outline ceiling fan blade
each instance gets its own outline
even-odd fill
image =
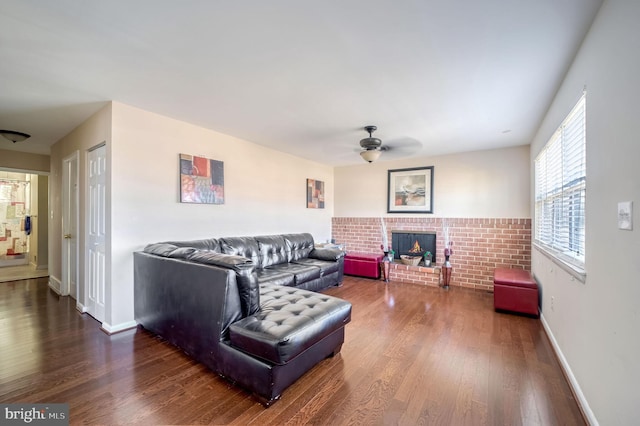
[[[386,158],[400,158],[409,156],[414,155],[422,148],[422,143],[416,139],[410,138],[403,138],[390,141],[387,143],[383,142],[382,150],[384,151],[383,154]]]

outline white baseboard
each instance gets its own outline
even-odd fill
[[[34,270],[46,270],[48,269],[48,265],[46,264],[42,265],[38,265],[36,262],[30,261],[29,264]]]
[[[572,371],[553,334],[542,313],[541,312],[540,319],[544,329],[550,341],[563,370],[569,382],[569,384],[587,421],[592,426],[600,426],[584,395],[579,384]]]
[[[61,280],[60,280],[55,277],[51,275],[49,277],[48,285],[53,291],[59,295],[61,295]]]
[[[112,326],[105,322],[102,323],[101,327],[106,333],[111,334],[112,334],[127,330],[134,328],[138,325],[136,321],[131,321],[123,323]]]
[[[84,313],[83,314],[87,312],[87,308],[82,304],[81,303],[76,301],[76,311],[77,309],[80,313]]]

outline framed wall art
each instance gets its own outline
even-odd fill
[[[388,192],[387,213],[433,213],[433,182],[434,166],[388,170]]]
[[[323,209],[325,201],[324,182],[322,181],[311,179],[307,179],[307,208]]]
[[[187,203],[224,204],[224,162],[186,154],[180,154],[180,202]]]

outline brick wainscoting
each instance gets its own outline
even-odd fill
[[[441,265],[444,260],[443,220],[448,225],[453,254],[450,259],[453,269],[451,285],[493,291],[493,269],[501,267],[531,270],[531,219],[491,218],[403,218],[389,217],[381,218],[336,217],[332,218],[332,238],[338,243],[346,244],[347,251],[381,253],[380,246],[382,242],[381,221],[384,221],[390,243],[392,231],[435,231],[437,235],[437,265]],[[419,283],[427,285],[437,285],[438,281],[437,269],[394,264],[390,275],[391,281]]]

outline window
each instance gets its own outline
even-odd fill
[[[535,242],[559,259],[584,271],[585,247],[585,209],[586,187],[586,100],[584,94],[553,135],[535,160]]]

